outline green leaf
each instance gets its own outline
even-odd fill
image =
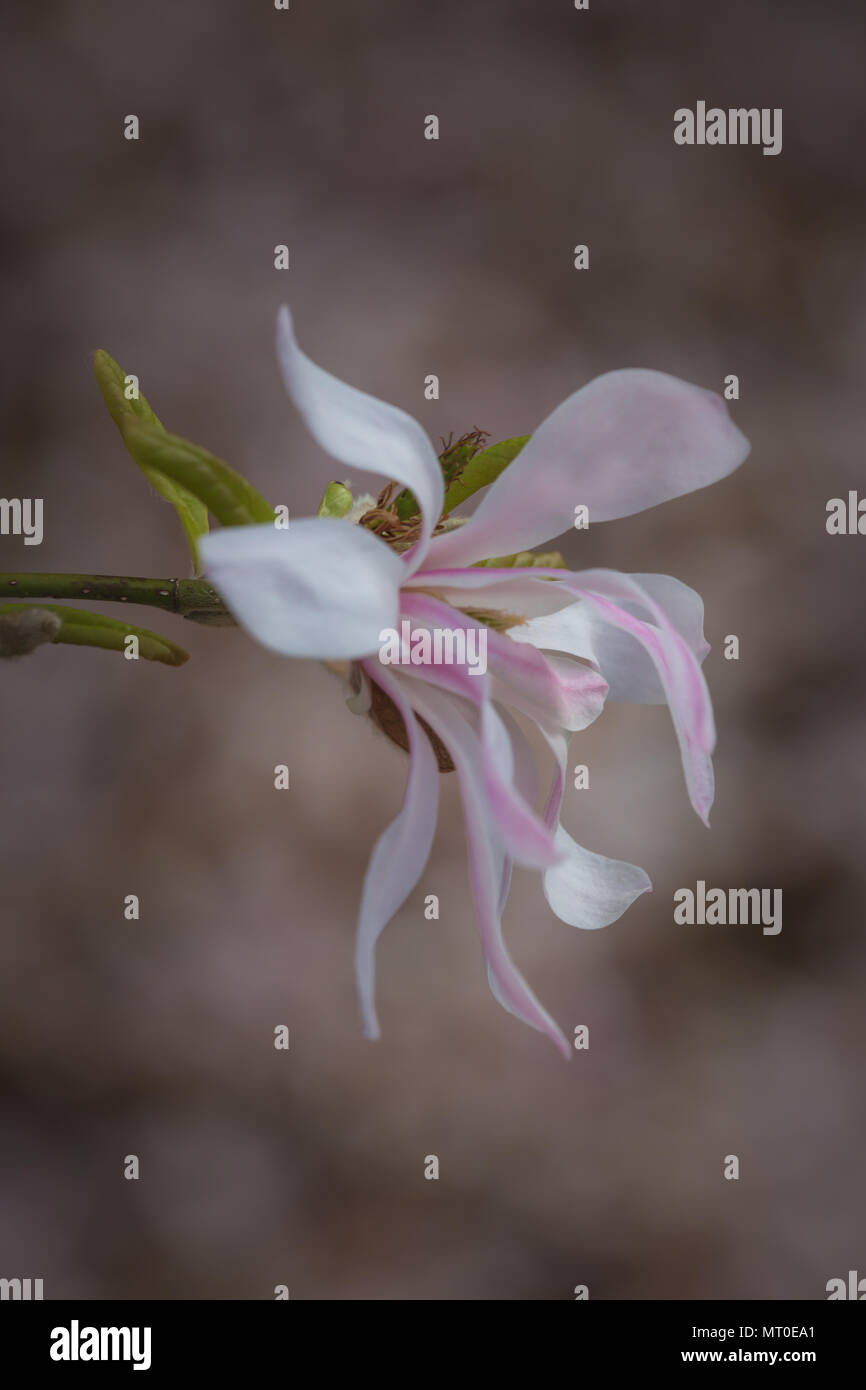
[[[487,448],[476,454],[466,465],[461,475],[448,488],[445,495],[444,512],[449,513],[483,487],[491,484],[517,455],[531,436],[527,435],[509,438]]]
[[[176,484],[194,497],[225,526],[274,522],[276,514],[274,510],[248,481],[220,459],[182,437],[168,433],[161,427],[135,416],[127,416],[122,427],[124,440],[133,458],[145,472],[149,469]]]
[[[90,646],[121,652],[125,650],[125,639],[133,634],[138,640],[140,658],[179,667],[189,659],[189,654],[174,643],[149,630],[93,612],[57,605],[42,605],[0,604],[0,615],[19,615],[25,612],[52,615],[60,620],[59,626],[49,640],[55,643]]]
[[[140,392],[137,399],[126,399],[126,375],[105,350],[97,350],[94,360],[94,370],[99,388],[110,414],[128,447],[126,428],[130,420],[139,421],[156,431],[164,433],[164,428],[144,396]],[[199,570],[197,540],[208,531],[207,507],[192,492],[132,454],[134,459],[155,491],[174,506],[183,529],[193,558],[196,574]]]
[[[352,492],[343,484],[333,480],[327,486],[317,512],[317,516],[328,519],[341,519],[351,510],[353,503]]]

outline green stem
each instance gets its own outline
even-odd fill
[[[180,615],[192,621],[216,625],[230,625],[234,622],[216,590],[202,579],[160,579],[81,574],[0,574],[0,599],[84,599],[145,605]]]

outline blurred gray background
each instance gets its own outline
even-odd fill
[[[654,366],[715,389],[734,371],[742,383],[734,415],[754,446],[743,470],[716,488],[566,540],[569,563],[674,573],[704,594],[719,742],[712,832],[690,812],[667,711],[613,705],[573,746],[572,761],[591,765],[592,791],[568,794],[564,822],[582,843],[645,867],[655,889],[605,932],[579,934],[552,917],[531,874],[517,874],[505,922],[512,953],[565,1031],[586,1022],[592,1045],[565,1066],[545,1040],[506,1015],[488,993],[470,904],[457,788],[445,777],[439,837],[421,885],[379,943],[380,1043],[361,1040],[352,969],[354,923],[367,854],[403,797],[404,756],[344,707],[340,685],[318,666],[280,661],[236,631],[209,631],[142,608],[135,616],[187,646],[193,659],[180,671],[83,649],[49,647],[1,669],[0,1275],[44,1277],[46,1297],[270,1298],[280,1282],[298,1299],[566,1299],[584,1282],[593,1298],[823,1298],[827,1279],[866,1266],[864,1230],[864,752],[862,594],[866,539],[825,534],[825,501],[862,484],[864,451],[866,30],[858,3],[594,0],[587,14],[563,0],[294,0],[289,14],[259,0],[9,5],[4,35],[2,495],[45,498],[45,544],[2,539],[2,569],[186,575],[186,549],[172,510],[149,493],[101,405],[89,358],[102,345],[133,373],[168,427],[217,451],[297,516],[311,511],[336,467],[309,441],[280,384],[271,343],[278,304],[291,302],[305,349],[334,373],[415,413],[434,437],[478,425],[498,437],[530,431],[566,395],[602,370]],[[784,108],[784,149],[675,147],[673,111],[697,102]],[[784,930],[674,926],[672,892],[700,877],[710,885],[783,888]],[[291,765],[291,792],[273,791],[274,763]],[[591,245],[590,272],[571,268],[575,243]],[[141,895],[141,922],[123,920],[125,894]],[[740,662],[722,659],[725,634],[740,636]],[[292,1029],[288,1055],[271,1045],[277,1023]],[[441,401],[422,399],[428,372],[440,374]],[[428,892],[441,895],[441,921],[423,920]],[[291,270],[273,269],[273,246],[290,245]],[[422,139],[426,114],[440,116],[439,143]],[[127,1153],[142,1161],[137,1184],[121,1177]],[[142,122],[137,144],[122,139],[127,113]],[[740,1156],[739,1182],[721,1176],[729,1153]],[[439,1183],[422,1178],[429,1153],[440,1157]]]

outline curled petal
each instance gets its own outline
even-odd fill
[[[396,625],[403,565],[399,557],[369,531],[339,521],[310,518],[292,522],[289,530],[278,530],[271,524],[229,527],[200,538],[199,547],[204,569],[239,623],[264,646],[287,656],[333,660],[361,657],[378,649],[380,631]]]
[[[704,612],[703,600],[696,591],[674,577],[662,574],[631,574],[629,579],[652,599],[665,614],[672,625],[683,638],[698,660],[702,662],[710,649],[703,632]]]
[[[562,855],[560,862],[545,871],[543,878],[544,895],[553,912],[565,923],[583,929],[597,929],[607,926],[619,918],[639,895],[651,890],[651,883],[645,872],[637,866],[592,852],[577,844],[561,825],[556,830],[556,844]]]
[[[432,540],[424,565],[429,569],[471,564],[482,559],[532,548],[562,535],[573,523],[575,506],[586,505],[591,523],[630,515],[717,481],[735,470],[749,454],[749,443],[734,424],[720,396],[666,374],[650,370],[628,369],[600,376],[564,401],[538,428],[524,448],[497,479],[464,526]]]
[[[621,916],[639,895],[651,890],[651,883],[645,872],[637,866],[598,854],[577,844],[559,823],[568,754],[568,741],[565,736],[542,728],[542,732],[554,754],[555,772],[544,815],[545,823],[555,829],[555,842],[561,854],[561,860],[543,873],[543,888],[546,899],[553,912],[565,923],[583,929],[598,929],[610,924]]]
[[[546,652],[560,651],[593,663],[609,684],[607,699],[626,703],[653,704],[665,703],[667,698],[654,664],[646,650],[628,633],[605,622],[591,605],[579,601],[555,613],[535,618],[510,631],[513,641],[532,644]],[[657,603],[686,642],[699,662],[703,661],[710,648],[703,635],[703,602],[696,592],[676,579],[665,575],[634,574],[628,577]],[[626,600],[622,606],[628,612],[639,615],[642,605]]]
[[[278,317],[277,352],[286,387],[312,435],[325,451],[346,464],[394,479],[412,491],[421,508],[423,523],[421,539],[407,568],[413,569],[422,559],[428,539],[441,513],[444,494],[441,466],[430,441],[421,426],[405,412],[343,382],[314,363],[298,347],[289,310],[284,305]]]

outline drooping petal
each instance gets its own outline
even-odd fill
[[[692,805],[706,825],[714,788],[711,754],[715,741],[715,730],[709,693],[697,659],[687,642],[674,627],[661,605],[630,576],[607,570],[582,571],[572,576],[561,570],[556,572],[563,585],[592,608],[600,619],[634,638],[650,657],[666,696],[680,747],[686,781]],[[648,614],[649,621],[638,619],[623,605],[638,606]]]
[[[458,776],[465,815],[471,884],[489,982],[496,998],[512,1014],[549,1037],[567,1060],[571,1054],[567,1040],[551,1017],[539,1002],[510,958],[502,935],[499,905],[504,879],[504,861],[498,829],[486,803],[479,739],[447,694],[419,684],[412,696],[413,706],[448,748]]]
[[[611,687],[609,698],[621,702],[654,704],[666,702],[667,697],[649,653],[624,631],[613,627],[593,614],[593,642],[599,665]],[[628,578],[656,603],[691,650],[700,665],[710,650],[703,633],[704,606],[701,597],[692,589],[674,577],[661,574],[633,574]],[[636,616],[644,616],[645,605],[624,599],[621,606]]]
[[[411,490],[422,510],[423,523],[421,539],[408,566],[411,571],[422,560],[430,533],[440,517],[444,494],[441,466],[430,441],[420,424],[405,412],[343,382],[308,359],[296,342],[290,311],[284,306],[278,315],[277,344],[279,360],[287,390],[321,448],[342,462],[396,481]]]
[[[286,656],[323,659],[348,659],[366,655],[378,648],[380,631],[396,627],[403,566],[399,556],[367,530],[334,520],[311,518],[291,522],[289,530],[278,530],[270,524],[224,528],[199,539],[199,547],[205,571],[238,621],[257,641]]]
[[[504,707],[498,707],[498,713],[510,737],[513,761],[513,778],[515,786],[528,805],[533,806],[539,790],[540,776],[538,761],[526,735],[514,717]]]
[[[710,649],[703,632],[704,606],[701,596],[693,589],[673,576],[661,574],[638,574],[629,575],[630,580],[641,588],[662,609],[673,626],[685,640],[699,661],[703,661]]]
[[[516,862],[529,867],[544,867],[554,862],[556,856],[552,838],[512,782],[513,756],[509,735],[492,704],[490,683],[486,672],[472,674],[465,664],[453,663],[440,664],[434,661],[426,664],[410,664],[403,668],[408,676],[446,690],[475,706],[479,713],[483,776],[491,810],[496,819],[507,852]],[[401,613],[407,616],[413,631],[469,632],[485,642],[502,635],[489,632],[480,625],[424,594],[403,591]]]
[[[409,773],[402,810],[381,835],[373,850],[365,876],[356,941],[355,963],[365,1037],[376,1038],[380,1035],[375,1006],[374,950],[380,933],[415,887],[427,863],[435,831],[438,803],[438,768],[429,740],[417,722],[399,681],[371,662],[364,662],[364,669],[390,697],[403,718],[410,745]]]
[[[632,369],[603,374],[564,401],[536,430],[529,442],[493,484],[465,525],[432,540],[424,564],[429,569],[472,564],[481,559],[530,549],[558,537],[573,525],[576,505],[587,506],[591,523],[630,515],[720,480],[739,466],[748,455],[750,445],[730,418],[724,400],[711,392],[655,370]]]
[[[545,823],[555,828],[555,839],[562,856],[559,863],[544,871],[543,890],[550,908],[564,923],[583,929],[598,929],[610,924],[621,916],[638,896],[651,890],[651,883],[645,872],[637,866],[598,854],[579,845],[564,829],[559,822],[568,756],[568,741],[563,734],[541,728],[554,755],[555,772],[544,815]]]
[[[606,623],[590,605],[579,601],[552,614],[540,616],[512,629],[509,634],[516,643],[530,643],[546,652],[561,651],[592,662],[603,675],[609,686],[607,700],[645,704],[665,703],[667,698],[650,655],[629,634]],[[636,574],[628,576],[658,603],[699,661],[703,660],[710,649],[703,635],[703,602],[696,592],[678,580],[667,575]],[[640,613],[640,605],[626,600],[622,605],[628,613]]]
[[[485,789],[489,804],[501,833],[506,852],[517,863],[529,868],[545,868],[556,862],[557,854],[546,829],[514,784],[514,763],[510,735],[491,701],[483,704],[480,711],[482,756]]]
[[[564,793],[570,737],[562,731],[538,726],[540,732],[547,742],[554,756],[554,774],[545,804],[542,818],[545,825],[554,831],[558,828]]]
[[[434,665],[407,665],[402,669],[415,685],[435,688],[451,698],[455,711],[465,701],[464,723],[474,714],[477,727],[474,731],[480,747],[480,772],[488,807],[506,852],[516,863],[529,868],[544,868],[555,862],[557,857],[553,838],[513,783],[511,755],[507,733],[491,702],[485,678],[475,679],[454,666]],[[419,697],[414,688],[410,697],[414,705]]]

